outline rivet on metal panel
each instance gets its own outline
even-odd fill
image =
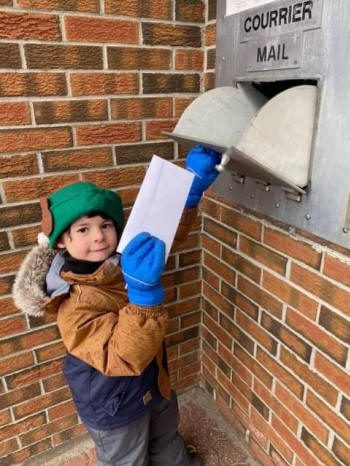
[[[280,207],[280,203],[276,202],[275,205],[276,208],[279,208]]]
[[[252,192],[249,196],[250,199],[254,199],[255,197],[255,196]]]
[[[231,184],[229,187],[229,191],[232,191],[233,190],[233,186]]]
[[[345,227],[343,229],[343,233],[345,233],[345,234],[349,232],[349,229]]]
[[[226,59],[225,55],[224,57],[223,55],[221,58],[222,61],[225,61]]]
[[[283,190],[287,199],[292,200],[299,203],[302,201],[302,194],[295,191],[284,189]]]
[[[270,183],[268,183],[258,180],[254,181],[256,182],[258,188],[263,191],[268,192],[271,190],[271,186]]]
[[[306,214],[305,217],[306,220],[310,220],[311,219],[311,215],[310,214]]]
[[[234,180],[236,183],[240,184],[244,184],[245,180],[245,176],[243,175],[237,175]]]

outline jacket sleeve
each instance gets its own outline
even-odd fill
[[[64,343],[69,353],[84,361],[98,370],[106,376],[119,376],[140,375],[156,356],[162,344],[165,334],[165,329],[168,318],[163,306],[158,306],[146,308],[128,304],[121,308],[119,313],[105,311],[101,306],[91,305],[88,300],[84,300],[84,291],[78,287],[73,287],[70,297],[61,304],[57,320],[58,326]],[[74,303],[74,309],[72,309],[72,299]]]
[[[191,208],[189,209],[185,209],[181,217],[177,231],[174,240],[171,250],[171,252],[175,252],[180,247],[182,242],[185,240],[191,229],[197,217],[198,212],[198,208]]]

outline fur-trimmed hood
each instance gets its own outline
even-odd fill
[[[46,305],[50,298],[46,290],[46,278],[51,266],[53,260],[55,256],[55,252],[46,246],[40,245],[34,247],[28,254],[21,265],[16,277],[13,287],[13,297],[15,304],[19,309],[28,314],[34,316],[41,316],[44,314]]]

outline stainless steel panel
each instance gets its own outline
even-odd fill
[[[249,54],[239,53],[241,14],[225,17],[225,0],[218,0],[217,45],[216,86],[232,85],[238,81],[257,82],[300,79],[317,79],[319,97],[316,127],[314,138],[311,172],[311,190],[303,196],[300,203],[288,199],[281,188],[273,187],[267,192],[257,188],[256,181],[247,177],[244,184],[238,184],[236,176],[229,170],[220,175],[214,188],[218,193],[238,203],[295,227],[303,229],[332,242],[350,248],[350,230],[346,229],[350,183],[350,133],[349,129],[350,113],[350,68],[347,60],[350,55],[350,1],[344,0],[317,2],[318,6],[323,4],[321,19],[321,28],[303,31],[303,41],[302,62],[300,68],[259,70],[253,73],[248,71]],[[286,3],[282,1],[272,3],[274,7]],[[280,33],[286,33],[282,27]]]

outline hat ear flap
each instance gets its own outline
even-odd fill
[[[49,201],[47,197],[41,197],[40,200],[40,205],[42,213],[41,229],[43,233],[47,236],[49,236],[53,229],[53,219],[51,213],[49,209]]]

